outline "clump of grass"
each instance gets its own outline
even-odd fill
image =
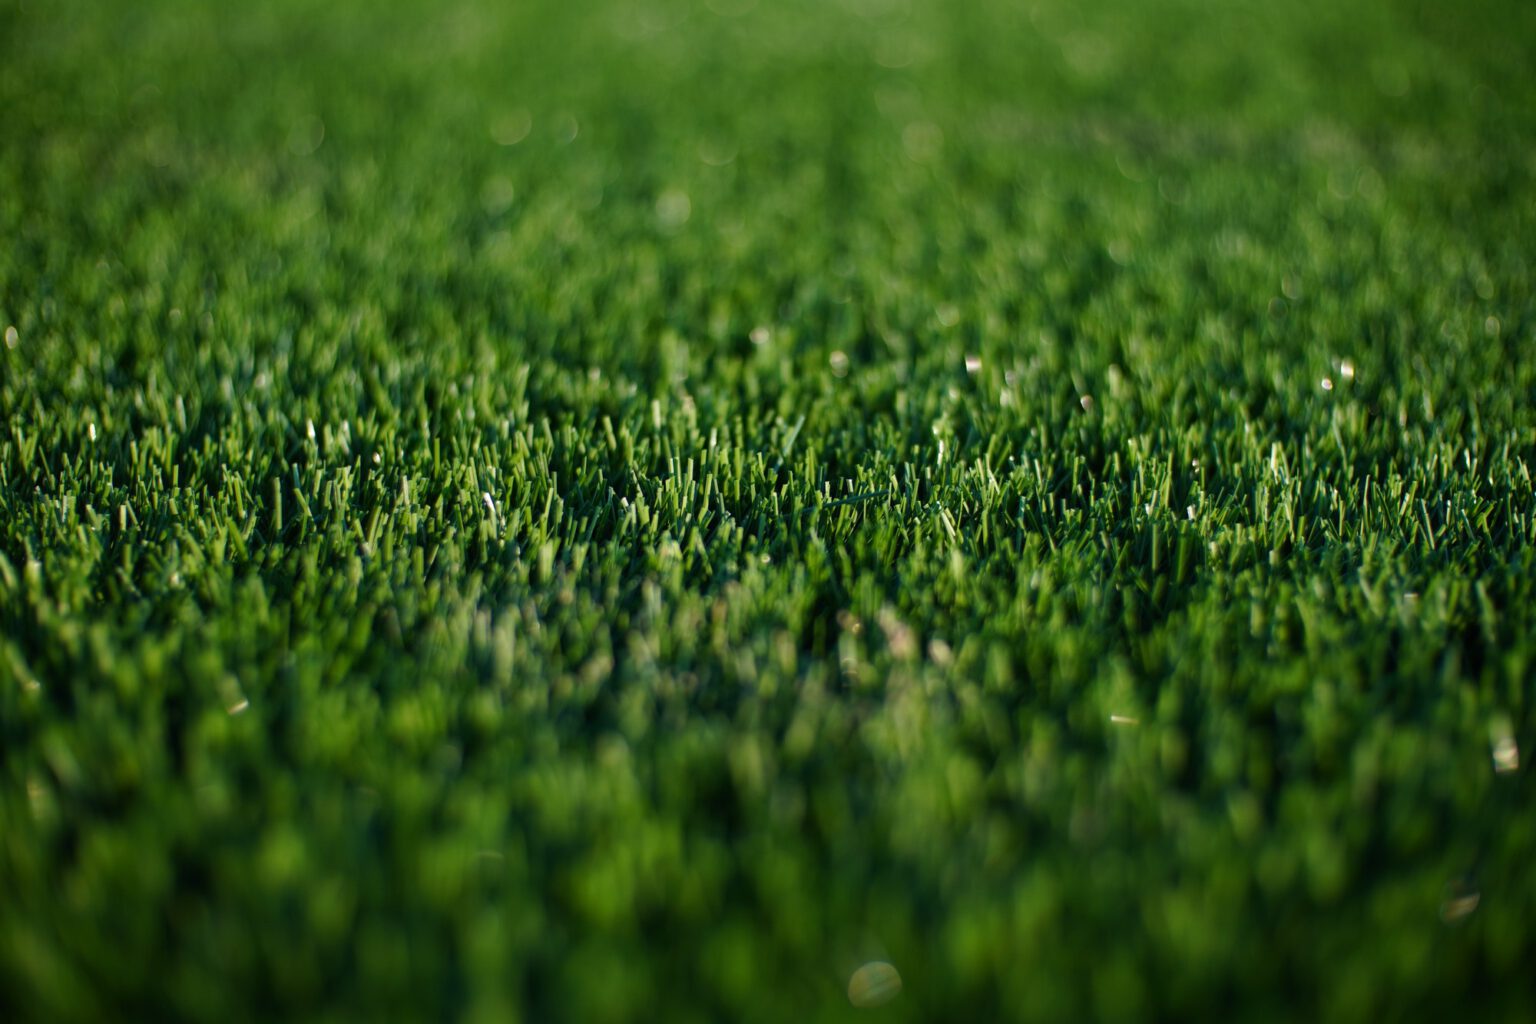
[[[1524,5],[1480,3],[1453,16],[1395,3],[1255,9],[1205,4],[784,4],[392,5],[266,3],[246,11],[169,0],[109,10],[73,3],[0,6],[0,1012],[6,1019],[382,1017],[565,1020],[844,1019],[859,963],[894,964],[885,1017],[942,1019],[1521,1017],[1531,1011],[1536,835],[1528,768],[1536,629],[1536,309],[1530,272],[1536,228],[1536,27]]]

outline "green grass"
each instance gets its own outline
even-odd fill
[[[1536,750],[1536,17],[1530,4],[731,0],[575,4],[0,2],[0,975],[4,1020],[835,1021],[859,1016],[844,991],[859,963],[888,958],[906,986],[876,1017],[896,1021],[1528,1019],[1536,1006],[1536,798],[1529,762]]]

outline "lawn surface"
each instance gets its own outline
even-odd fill
[[[0,2],[0,1019],[99,1020],[949,1021],[1530,1019],[1536,1003],[1536,302],[1536,7],[1512,3],[892,0],[662,0],[547,3]],[[905,989],[878,1012],[849,1006],[849,975],[871,959],[894,963]]]

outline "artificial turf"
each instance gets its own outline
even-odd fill
[[[1528,1019],[1536,1007],[1536,820],[1529,763],[1536,734],[1536,7],[1511,3],[898,0],[655,0],[569,4],[0,1],[0,1016],[9,1021],[133,1020],[935,1021]],[[854,967],[890,961],[905,987],[879,1011],[849,1006]]]

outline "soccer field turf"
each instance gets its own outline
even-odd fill
[[[519,4],[0,0],[0,1017],[8,1021],[472,1020],[476,1021],[1529,1020],[1536,1011],[1536,269],[1536,7],[1529,3],[898,0],[649,0]]]

